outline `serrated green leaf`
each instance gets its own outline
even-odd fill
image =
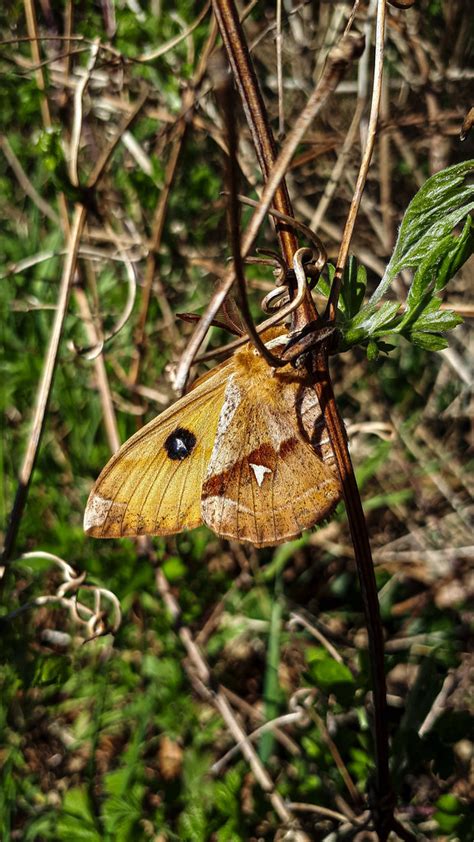
[[[410,333],[408,337],[413,344],[425,350],[434,351],[442,350],[449,346],[446,339],[440,335],[435,333],[421,332],[413,332],[415,333]]]
[[[448,282],[474,252],[474,239],[472,227],[472,219],[469,215],[460,236],[454,240],[453,249],[445,255],[438,268],[435,289],[438,291],[445,287]]]
[[[346,337],[352,330],[361,329],[364,333],[367,323],[368,325],[370,319],[377,311],[377,305],[366,304],[351,320],[345,332]]]
[[[391,323],[397,314],[400,306],[398,301],[386,301],[381,306],[371,317],[368,324],[368,332],[370,336],[378,331],[386,332],[389,328]]]
[[[371,305],[378,302],[390,286],[393,279],[403,268],[417,266],[429,257],[431,252],[474,207],[474,185],[469,177],[474,171],[474,161],[470,160],[446,169],[432,176],[418,192],[410,203],[403,219],[393,254],[382,279],[370,300]]]
[[[353,344],[373,335],[377,332],[383,333],[388,332],[394,319],[397,315],[400,306],[397,301],[386,301],[379,307],[368,304],[360,310],[360,311],[351,321],[344,333],[344,340],[350,344]]]
[[[452,276],[471,254],[474,248],[474,239],[472,235],[470,218],[467,219],[461,237],[455,237],[450,234],[435,243],[419,266],[415,274],[407,297],[406,314],[399,328],[404,328],[408,323],[412,323],[421,310],[426,310],[432,299],[427,295],[431,290],[438,291],[442,289]]]
[[[443,331],[452,329],[463,322],[462,317],[450,310],[439,311],[439,310],[428,312],[425,310],[422,314],[411,326],[412,331],[419,332],[430,331]]]
[[[445,255],[451,253],[453,246],[453,237],[449,234],[433,245],[419,265],[415,273],[407,296],[406,309],[407,315],[410,315],[420,303],[423,304],[423,297],[429,289],[434,289],[439,264],[444,259]]]

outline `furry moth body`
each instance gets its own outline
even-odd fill
[[[84,530],[93,537],[111,538],[142,535],[170,535],[205,523],[220,536],[248,542],[258,546],[276,545],[295,537],[329,515],[341,498],[340,482],[315,390],[305,374],[289,365],[274,371],[251,345],[245,345],[229,359],[199,379],[190,392],[129,439],[111,459],[101,473],[90,494],[84,517]],[[271,345],[284,343],[285,337],[278,337]]]

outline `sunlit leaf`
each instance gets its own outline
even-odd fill
[[[404,267],[416,267],[424,261],[429,260],[431,254],[438,243],[450,234],[453,230],[474,208],[474,184],[472,178],[474,171],[474,160],[457,164],[438,173],[429,178],[410,203],[403,219],[393,254],[381,281],[370,300],[372,304],[378,302],[388,289],[396,276]]]

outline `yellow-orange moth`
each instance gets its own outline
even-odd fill
[[[220,536],[249,542],[258,547],[276,545],[295,537],[330,514],[341,497],[341,486],[331,447],[314,387],[305,371],[288,365],[277,369],[272,369],[251,344],[246,344],[229,359],[200,378],[191,391],[130,438],[111,459],[101,473],[90,494],[84,517],[84,528],[89,535],[101,538],[145,535],[170,535],[205,523]],[[278,348],[285,344],[288,337],[274,335],[268,346]]]

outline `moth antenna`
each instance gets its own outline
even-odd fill
[[[310,227],[298,220],[272,208],[269,208],[268,213],[275,218],[284,222],[289,226],[300,232],[306,236],[316,250],[318,255],[316,259],[307,265],[307,271],[311,278],[314,276],[319,277],[327,261],[327,253],[323,243],[316,233]],[[237,198],[242,203],[252,207],[258,207],[258,202],[243,195],[239,194]]]
[[[306,295],[307,284],[306,277],[306,270],[303,264],[304,259],[311,260],[313,253],[311,249],[307,248],[301,248],[296,251],[294,257],[294,269],[297,282],[297,293],[293,300],[281,305],[276,312],[256,328],[256,333],[261,333],[280,322],[298,308],[302,303]],[[212,352],[206,352],[195,358],[195,362],[204,361],[227,352],[236,350],[239,347],[249,341],[250,337],[246,335]],[[283,364],[288,364],[288,360],[284,361],[272,355],[273,360],[277,360],[277,365],[279,368]],[[273,363],[269,362],[270,367]],[[267,348],[265,350],[270,353]]]

